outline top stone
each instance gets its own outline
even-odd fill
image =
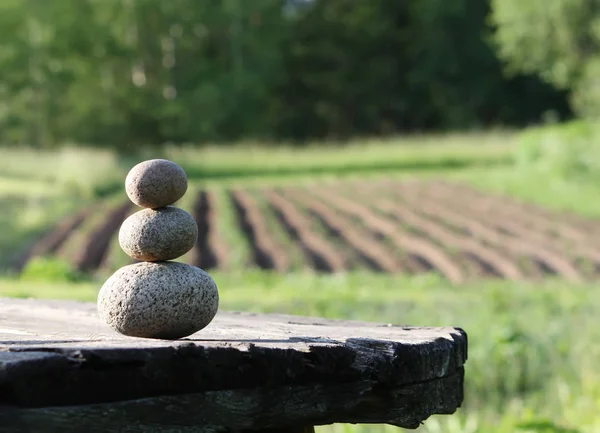
[[[129,172],[126,178],[125,185],[126,192],[130,200],[137,205],[144,208],[150,208],[154,209],[164,207],[173,204],[183,196],[187,190],[188,184],[186,173],[180,166],[171,161],[163,159],[152,159],[140,163],[134,166]]]

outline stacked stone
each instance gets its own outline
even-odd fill
[[[140,163],[132,168],[125,181],[126,193],[131,201],[144,209],[133,214],[124,221],[119,232],[119,245],[129,256],[141,262],[119,268],[104,284],[98,295],[98,311],[102,319],[115,330],[127,336],[164,339],[178,339],[192,334],[206,327],[216,315],[219,302],[218,289],[210,275],[200,268],[172,261],[188,252],[195,244],[198,234],[197,224],[190,214],[172,205],[185,195],[188,185],[186,173],[179,165],[165,159],[154,159]]]

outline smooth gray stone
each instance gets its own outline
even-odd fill
[[[198,227],[193,217],[182,209],[172,206],[158,209],[145,209],[137,212],[127,218],[123,223],[119,231],[119,243],[124,252],[136,260],[149,261],[162,261],[175,259],[183,255],[192,249],[198,238]]]
[[[163,159],[152,159],[140,163],[134,166],[129,172],[126,178],[125,185],[126,192],[131,201],[140,207],[149,208],[158,208],[171,205],[184,196],[187,190],[188,184],[187,176],[184,170],[177,164],[171,161]]]
[[[190,335],[206,327],[214,318],[218,310],[219,298],[217,286],[211,276],[200,268],[177,262],[142,262],[120,268],[103,285],[98,295],[97,306],[100,317],[114,330],[127,336],[162,339],[179,339]]]

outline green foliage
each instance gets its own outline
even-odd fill
[[[600,6],[596,0],[555,0],[551,2],[542,0],[492,0],[493,11],[492,20],[497,29],[495,38],[499,46],[499,55],[508,62],[510,69],[514,72],[536,73],[555,86],[571,90],[574,107],[578,113],[598,117],[600,113],[600,92],[597,82],[600,58],[598,54],[600,47]]]
[[[68,262],[54,257],[35,257],[27,263],[27,264],[20,275],[21,280],[30,282],[35,281],[58,282],[74,282],[86,279],[83,275],[74,270]]]
[[[149,144],[224,142],[242,139],[291,140],[337,138],[420,130],[536,122],[546,110],[555,110],[563,117],[570,113],[563,94],[532,77],[503,78],[501,65],[487,42],[490,27],[485,23],[490,1],[458,0],[395,1],[314,0],[293,12],[284,8],[281,0],[173,0],[168,2],[159,0],[56,0],[52,1],[3,0],[0,7],[0,63],[0,142],[50,146],[66,142],[115,147],[130,154]]]
[[[521,133],[517,140],[517,144],[515,152],[515,161],[520,168],[550,175],[557,178],[579,180],[597,179],[600,172],[600,128],[586,121],[575,121],[569,123],[552,125],[528,129]]]
[[[2,141],[25,142],[37,145],[69,140],[128,148],[142,144],[155,144],[164,142],[238,137],[240,128],[249,133],[265,106],[265,86],[275,79],[278,53],[276,47],[280,26],[278,1],[256,0],[250,9],[244,1],[199,2],[191,0],[157,1],[123,1],[61,0],[50,2],[33,2],[12,0],[4,5],[6,19],[0,20],[1,32],[12,37],[2,39],[0,65],[10,73],[3,81],[8,103],[5,120],[11,131]],[[29,26],[15,26],[20,22],[27,22]]]
[[[486,22],[490,9],[489,1],[459,0],[448,1],[438,0],[421,0],[408,3],[410,7],[410,42],[408,46],[408,58],[410,66],[405,93],[414,93],[415,100],[410,110],[417,110],[428,121],[423,124],[440,124],[444,128],[468,127],[510,123],[519,125],[539,120],[539,116],[548,110],[559,110],[563,116],[566,108],[560,103],[563,96],[533,77],[520,75],[507,79],[503,74],[503,68],[489,40],[491,35],[491,28]]]
[[[321,0],[293,20],[284,60],[286,77],[277,93],[279,111],[278,130],[292,131],[294,137],[321,137],[344,138],[358,134],[379,133],[383,134],[411,129],[450,128],[471,128],[483,125],[506,124],[520,124],[537,120],[545,110],[556,110],[565,116],[569,109],[563,104],[564,96],[534,78],[522,76],[509,79],[503,77],[501,64],[487,41],[490,28],[485,24],[490,4],[486,1],[458,0],[453,1],[429,0],[410,2],[383,0],[357,3],[352,0],[327,1]]]
[[[523,432],[540,433],[580,433],[581,430],[574,428],[567,428],[561,427],[550,421],[546,420],[542,420],[540,421],[536,421],[526,422],[522,423],[517,426],[518,430]]]
[[[577,81],[574,81],[572,103],[574,109],[584,117],[597,121],[600,117],[600,86],[598,80],[598,76],[600,76],[600,56],[589,56],[583,67],[581,75]],[[600,25],[599,19],[598,25]]]
[[[31,178],[6,177],[0,170],[0,205],[2,209],[0,213],[0,227],[0,269],[4,269],[17,262],[26,251],[27,247],[38,238],[54,223],[62,216],[73,211],[84,202],[78,194],[73,194],[65,185],[58,186],[46,180]],[[3,154],[3,159],[8,155]]]
[[[116,182],[121,186],[128,171],[137,160],[117,155],[114,151],[70,146],[63,146],[58,149],[37,149],[29,147],[3,147],[0,162],[0,176],[30,182],[33,190],[36,180],[43,188],[43,193],[47,196],[53,196],[63,193],[73,200],[84,200],[94,198],[108,192]],[[20,188],[15,183],[9,188]]]

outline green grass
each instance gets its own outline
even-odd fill
[[[126,172],[117,156],[109,152],[87,149],[68,148],[51,151],[39,151],[27,148],[2,148],[0,162],[0,227],[0,269],[6,269],[13,260],[26,249],[26,247],[64,216],[90,203],[111,190],[116,179],[122,186]]]
[[[478,165],[502,165],[510,162],[512,132],[494,131],[481,133],[410,136],[386,140],[357,140],[342,146],[319,142],[304,148],[287,146],[267,147],[263,145],[186,147],[168,146],[159,150],[140,149],[138,155],[119,156],[111,151],[78,147],[42,150],[23,147],[3,147],[0,162],[0,225],[4,228],[0,233],[0,270],[6,270],[11,262],[37,237],[54,224],[63,216],[101,197],[119,194],[125,199],[123,187],[126,174],[131,167],[142,160],[153,158],[169,158],[179,163],[186,169],[190,182],[190,189],[207,187],[277,185],[288,183],[307,183],[334,180],[341,177],[378,176],[400,172],[404,174],[419,173],[439,174]]]
[[[221,311],[232,310],[284,313],[385,322],[403,325],[426,326],[459,326],[467,331],[469,338],[469,358],[466,365],[465,403],[454,416],[437,416],[426,422],[419,432],[557,432],[562,430],[545,427],[554,425],[582,433],[599,431],[600,421],[597,415],[600,402],[600,374],[597,365],[600,354],[600,329],[597,325],[597,318],[600,313],[600,292],[592,285],[566,285],[559,281],[548,281],[540,285],[505,282],[485,282],[454,287],[432,275],[413,278],[359,273],[336,276],[301,273],[278,275],[255,271],[242,273],[212,273],[220,289]],[[101,282],[59,283],[0,280],[0,296],[32,297],[94,301]],[[352,426],[341,425],[317,429],[319,431],[378,432],[392,430],[382,426]],[[525,425],[538,425],[538,429],[526,429]]]
[[[30,242],[41,235],[62,217],[74,211],[81,205],[85,205],[88,201],[84,199],[54,190],[36,181],[20,181],[12,180],[6,183],[0,181],[0,230],[0,269],[5,268],[24,252]]]
[[[190,191],[208,186],[215,188],[221,215],[220,234],[230,247],[232,271],[212,273],[220,288],[222,310],[273,312],[432,326],[461,326],[469,335],[469,359],[466,365],[466,392],[464,406],[453,416],[433,416],[419,431],[431,433],[513,433],[600,432],[600,373],[597,367],[600,360],[600,329],[596,323],[600,312],[600,293],[595,285],[574,285],[552,280],[537,284],[486,281],[453,287],[431,274],[413,278],[363,273],[324,277],[307,273],[276,275],[257,271],[235,272],[248,253],[248,246],[239,232],[233,230],[234,212],[224,192],[225,187],[297,184],[318,184],[344,178],[401,177],[440,177],[465,182],[483,190],[508,195],[554,209],[600,218],[600,184],[586,177],[567,175],[574,170],[552,169],[557,160],[535,152],[556,148],[557,144],[538,146],[536,134],[526,136],[531,165],[519,150],[521,145],[515,134],[498,131],[489,133],[416,136],[384,141],[358,141],[343,148],[320,144],[303,149],[290,147],[268,148],[261,146],[223,148],[212,146],[201,149],[168,147],[157,153],[143,152],[135,157],[122,158],[105,151],[74,148],[46,152],[5,148],[0,163],[0,225],[0,252],[13,252],[62,214],[94,198],[117,192],[124,200],[123,181],[127,170],[140,160],[160,157],[172,159],[185,167],[190,178]],[[0,296],[35,297],[94,301],[102,281],[50,282],[49,278],[59,279],[64,269],[61,263],[39,263],[41,281],[34,268],[25,279],[0,279]],[[371,432],[398,431],[392,427],[338,425],[316,429],[322,432]]]
[[[301,148],[286,146],[271,148],[260,145],[250,145],[229,147],[207,147],[200,149],[193,147],[171,147],[164,150],[163,156],[178,162],[183,166],[190,178],[208,181],[233,181],[237,179],[253,177],[278,181],[282,178],[304,176],[336,176],[392,172],[400,170],[407,171],[431,171],[461,169],[475,164],[484,165],[496,165],[510,162],[512,149],[509,144],[514,134],[507,132],[431,135],[402,137],[388,140],[359,140],[346,144],[342,147],[323,143]]]
[[[314,143],[300,148],[288,145],[268,146],[257,143],[223,146],[208,145],[198,146],[166,146],[161,149],[139,149],[137,155],[118,155],[111,151],[91,148],[66,146],[58,149],[34,149],[26,147],[2,147],[2,158],[0,162],[0,179],[19,179],[29,181],[40,181],[53,188],[67,185],[88,193],[97,193],[116,184],[122,185],[126,173],[135,164],[145,159],[158,158],[169,158],[183,166],[190,179],[207,180],[238,179],[242,177],[263,177],[267,178],[324,174],[351,174],[401,170],[437,170],[445,168],[462,168],[475,164],[500,164],[510,162],[513,149],[511,144],[515,132],[499,131],[463,133],[415,135],[385,139],[357,139],[344,144]]]
[[[548,174],[543,174],[529,171],[525,169],[519,169],[507,167],[499,168],[492,170],[474,168],[460,172],[444,174],[446,178],[466,182],[481,190],[513,197],[551,209],[570,212],[594,218],[600,218],[600,183],[561,179]]]
[[[215,199],[215,203],[219,217],[217,228],[217,232],[220,239],[227,247],[227,257],[225,267],[228,269],[241,269],[247,266],[248,259],[251,255],[251,246],[248,239],[241,230],[237,230],[231,229],[237,225],[237,221],[236,210],[227,192],[224,188],[214,188]]]
[[[102,192],[103,188],[116,182],[123,186],[125,176],[133,159],[120,157],[111,151],[77,147],[65,147],[58,149],[43,150],[24,147],[3,147],[0,162],[0,178],[4,179],[3,184],[8,179],[30,183],[38,182],[57,194],[64,192],[78,196],[90,198]]]

